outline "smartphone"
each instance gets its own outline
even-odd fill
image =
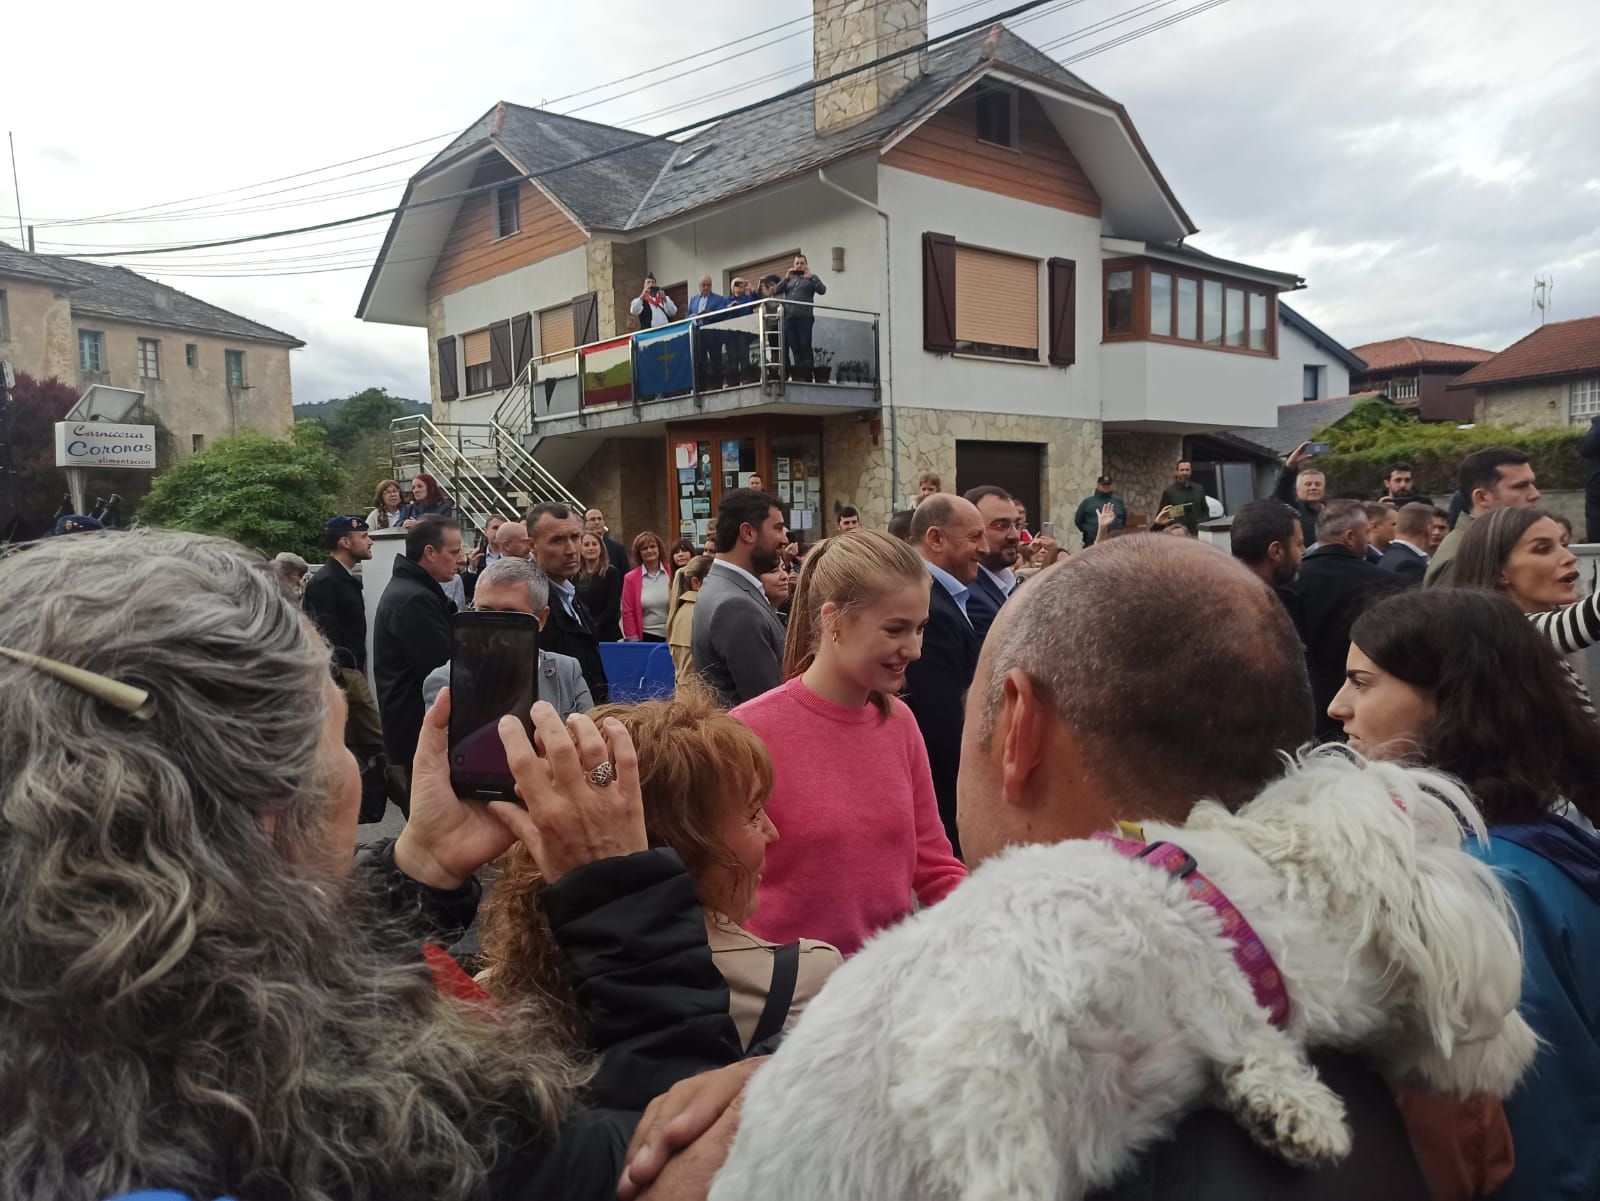
[[[1054,531],[1053,522],[1047,521],[1040,524],[1040,537],[1054,538]]]
[[[1191,506],[1187,503],[1171,505],[1170,507],[1171,517],[1180,517],[1186,514]]]
[[[538,622],[526,614],[465,612],[454,615],[450,679],[451,703],[448,738],[451,784],[461,798],[515,800],[514,784],[498,729],[499,720],[508,714],[518,718],[532,742],[531,708],[537,699],[538,665]]]
[[[1310,456],[1321,456],[1329,453],[1331,449],[1331,444],[1327,442],[1309,442],[1306,447],[1306,453]]]

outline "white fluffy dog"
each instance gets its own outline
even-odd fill
[[[1438,774],[1315,751],[1237,813],[1202,802],[1183,827],[1146,823],[1146,840],[1178,843],[1245,916],[1280,971],[1292,1006],[1285,1027],[1274,1027],[1238,963],[1217,911],[1171,874],[1095,840],[1015,848],[987,863],[945,901],[879,936],[832,977],[773,1060],[750,1081],[732,1154],[712,1188],[711,1201],[891,1201],[1060,1201],[1106,1185],[1209,1095],[1218,1096],[1262,1144],[1301,1165],[1340,1159],[1351,1149],[1342,1103],[1307,1063],[1305,1048],[1323,1045],[1362,1051],[1392,1079],[1455,1095],[1508,1094],[1534,1056],[1537,1038],[1518,1014],[1521,960],[1513,914],[1491,871],[1462,850],[1462,818],[1481,839],[1483,822],[1460,786]]]

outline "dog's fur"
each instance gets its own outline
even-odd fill
[[[875,939],[830,979],[775,1057],[747,1087],[738,1136],[711,1200],[1059,1201],[1105,1186],[1211,1093],[1263,1144],[1298,1164],[1341,1159],[1351,1148],[1341,1100],[1318,1079],[1303,1051],[1317,1045],[1362,1051],[1392,1079],[1455,1095],[1508,1094],[1534,1056],[1537,1038],[1518,1014],[1521,960],[1514,918],[1493,872],[1462,850],[1463,822],[1481,839],[1484,825],[1463,789],[1442,775],[1315,751],[1237,813],[1202,802],[1183,828],[1146,823],[1146,839],[1179,843],[1250,921],[1284,976],[1293,1006],[1287,1029],[1274,1029],[1232,956],[1217,913],[1165,872],[1092,840],[1012,849],[984,866],[944,901]]]

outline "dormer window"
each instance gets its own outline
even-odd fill
[[[977,138],[981,141],[1012,149],[1017,147],[1016,98],[1012,91],[1005,89],[995,89],[978,94],[976,105]]]
[[[519,187],[514,183],[495,190],[496,238],[503,238],[519,232]]]

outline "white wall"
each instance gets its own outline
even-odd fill
[[[691,297],[702,274],[710,274],[715,292],[726,293],[725,271],[799,247],[829,291],[817,303],[882,312],[882,222],[873,210],[823,185],[813,171],[785,188],[763,190],[745,202],[646,239],[647,267],[663,286],[687,280]],[[871,196],[872,173],[863,173],[858,161],[827,168],[828,176],[859,195]],[[833,246],[845,249],[845,271],[833,272],[830,259]]]
[[[901,405],[971,411],[1098,419],[1101,415],[1100,322],[1101,268],[1101,220],[879,165],[879,204],[890,212],[893,225],[890,336],[893,342],[892,400]],[[1059,256],[1077,263],[1077,363],[1068,368],[937,355],[923,349],[922,233],[945,233],[969,245],[1045,259]],[[1045,271],[1039,272],[1040,358],[1047,349],[1048,296]]]
[[[1169,427],[1226,428],[1276,426],[1278,405],[1283,402],[1281,360],[1164,343],[1137,341],[1100,345],[1101,376],[1105,397],[1104,419],[1108,422],[1159,422]]]
[[[463,335],[524,313],[532,313],[568,302],[588,290],[585,248],[579,247],[443,296],[443,329],[436,336]],[[491,418],[505,393],[497,391],[434,406],[456,423],[486,422]],[[459,384],[464,388],[465,366],[458,353]],[[540,353],[537,320],[533,330],[535,356]]]
[[[1320,399],[1349,395],[1349,370],[1346,365],[1304,334],[1280,319],[1278,333],[1278,358],[1283,378],[1281,403],[1294,403],[1303,400],[1303,367],[1315,365],[1323,368]]]

